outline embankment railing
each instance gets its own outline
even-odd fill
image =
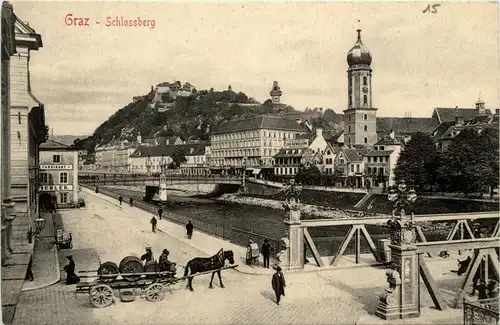
[[[230,224],[224,223],[205,222],[201,220],[196,220],[195,229],[208,235],[229,241],[234,244],[244,247],[247,247],[250,239],[260,244],[264,239],[268,239],[275,253],[279,251],[279,240],[272,238],[266,236],[252,231],[248,231],[234,227]],[[180,225],[186,225],[190,218],[181,215],[174,212],[164,213],[163,218]],[[135,199],[134,202],[134,206],[157,216],[159,206]],[[114,192],[107,189],[99,188],[99,193],[113,198],[117,200],[120,194]],[[92,190],[92,188],[85,184],[81,184],[86,188]]]

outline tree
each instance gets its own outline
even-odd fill
[[[480,133],[472,129],[465,129],[455,137],[446,152],[445,164],[441,170],[443,179],[449,179],[448,188],[463,192],[466,196],[473,191],[482,191],[486,187],[496,187],[498,183],[498,134],[493,130],[487,130]]]
[[[177,146],[172,156],[173,163],[174,163],[176,167],[180,166],[180,164],[186,162],[185,153],[184,149],[181,147]]]
[[[300,167],[296,175],[295,176],[295,181],[298,183],[303,183],[312,185],[313,184],[318,184],[322,176],[322,175],[317,166],[313,165],[307,168],[303,167]]]
[[[418,131],[407,144],[401,152],[394,171],[396,183],[403,180],[409,185],[413,186],[418,190],[422,190],[436,184],[437,178],[436,170],[440,167],[440,155],[436,148],[432,139],[427,135]]]

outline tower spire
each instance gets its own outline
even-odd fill
[[[361,32],[362,30],[361,29],[357,29],[357,35],[358,33],[357,38],[359,40],[361,40]]]

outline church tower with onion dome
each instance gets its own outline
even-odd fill
[[[372,146],[377,142],[376,121],[376,113],[377,109],[372,106],[372,70],[370,66],[372,62],[372,57],[370,52],[361,39],[361,30],[358,29],[356,42],[347,55],[348,71],[347,69],[348,81],[348,107],[344,112],[344,144],[350,146],[355,145]]]

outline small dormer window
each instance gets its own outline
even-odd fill
[[[379,149],[379,150],[383,150],[381,151],[385,150],[385,147],[384,146],[380,146]]]

